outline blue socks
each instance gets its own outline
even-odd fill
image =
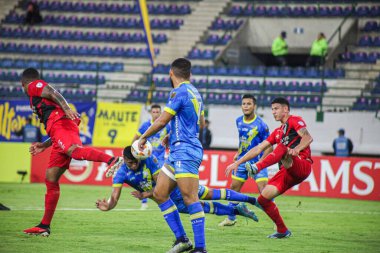
[[[176,239],[187,236],[186,235],[183,226],[181,222],[178,210],[174,203],[171,199],[170,199],[165,202],[159,205],[159,207],[167,223],[172,231],[175,235]]]
[[[192,225],[194,236],[194,238],[195,248],[204,249],[206,245],[205,244],[205,215],[202,206],[200,202],[196,202],[188,206],[187,206],[190,216],[190,218]]]
[[[216,202],[204,202],[204,212],[218,215],[232,215],[237,214],[236,209],[232,206],[226,205]]]
[[[253,197],[237,192],[233,190],[227,189],[213,189],[213,195],[212,199],[215,200],[226,200],[242,202],[247,202],[253,205],[256,205],[257,200],[255,199],[257,198]]]
[[[141,203],[147,203],[148,201],[148,199],[146,198],[144,199],[143,200],[142,198]]]

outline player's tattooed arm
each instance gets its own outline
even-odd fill
[[[306,128],[303,128],[297,131],[297,132],[301,139],[300,143],[293,149],[289,149],[288,154],[295,156],[298,156],[299,152],[300,152],[306,148],[312,143],[313,139],[311,135]]]
[[[78,113],[75,112],[71,110],[71,109],[64,97],[56,90],[52,87],[53,86],[48,85],[46,86],[45,86],[42,92],[41,97],[51,100],[60,106],[63,110],[68,118],[72,120],[78,119],[79,117]]]

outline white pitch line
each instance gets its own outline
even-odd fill
[[[380,211],[372,211],[374,212],[366,211],[353,211],[331,210],[314,210],[292,209],[281,209],[280,212],[302,213],[311,213],[344,214],[348,214],[369,215],[380,215]],[[95,208],[58,208],[57,211],[101,211]],[[122,208],[118,209],[114,209],[111,211],[126,212],[132,212],[136,211],[147,212],[158,211],[160,210],[152,209],[144,210],[128,208]],[[14,208],[10,207],[12,212],[13,211],[44,211],[44,209],[42,208]],[[260,212],[259,210],[255,209],[255,212]]]

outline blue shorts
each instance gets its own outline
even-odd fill
[[[201,165],[203,154],[195,159],[191,156],[186,157],[186,154],[181,154],[181,158],[173,159],[175,155],[169,154],[169,156],[165,163],[171,169],[175,176],[175,178],[183,178],[188,177],[195,178],[199,178],[199,166]]]
[[[248,178],[248,174],[245,168],[245,165],[243,164],[239,166],[237,171],[235,175],[234,171],[232,174],[232,178],[236,180],[241,182],[245,182]],[[257,182],[268,181],[268,173],[267,168],[264,169],[259,172],[259,173],[254,176],[254,180]]]
[[[178,187],[176,187],[172,192],[170,195],[171,200],[174,202],[177,207],[178,211],[181,213],[189,213],[188,210],[188,209],[183,200],[182,196]],[[209,190],[206,186],[199,185],[198,189],[198,193],[199,199],[203,199],[208,194]]]

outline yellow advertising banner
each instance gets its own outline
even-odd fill
[[[31,161],[31,157],[29,153],[29,148],[31,144],[29,143],[18,143],[4,142],[0,142],[0,158],[1,162],[0,169],[0,182],[21,182],[23,176],[24,178],[23,182],[30,182]]]
[[[93,136],[93,146],[104,147],[118,147],[122,148],[131,144],[132,140],[138,129],[140,122],[140,118],[142,107],[143,105],[122,103],[116,103],[98,102]]]

